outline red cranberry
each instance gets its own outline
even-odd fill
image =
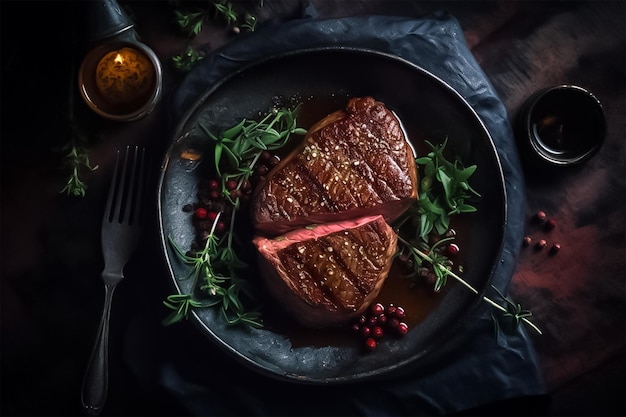
[[[358,323],[354,323],[356,324],[353,324],[351,328],[352,328],[352,330],[356,333],[360,332],[361,327],[360,326]]]
[[[390,327],[395,329],[396,328],[399,326],[400,322],[396,317],[395,317],[388,319],[388,323]]]
[[[377,324],[380,325],[384,325],[387,323],[388,319],[388,317],[384,314],[380,314],[377,318]]]
[[[541,250],[547,246],[547,244],[546,240],[542,239],[536,243],[535,248],[537,250]]]
[[[375,339],[373,338],[367,338],[365,342],[365,348],[366,346],[367,350],[372,351],[376,349],[377,345],[377,343]]]
[[[525,247],[529,246],[532,242],[532,238],[529,236],[525,236],[523,239],[523,246]]]
[[[535,218],[539,221],[544,221],[546,219],[547,215],[544,211],[539,211],[535,214]]]
[[[367,321],[367,317],[365,315],[361,315],[359,318],[359,323],[361,324],[365,324]]]
[[[195,213],[197,218],[201,219],[205,219],[207,216],[207,211],[205,208],[201,207],[200,207],[196,209]]]
[[[362,336],[367,337],[369,337],[371,333],[371,328],[368,326],[362,326],[361,328],[361,332]]]
[[[406,313],[403,307],[399,306],[397,308],[396,306],[395,316],[396,318],[401,319],[405,317],[406,315]]]
[[[379,303],[377,303],[372,305],[371,310],[372,313],[377,316],[385,312],[383,311],[385,310],[383,304]]]
[[[553,219],[549,219],[544,225],[544,229],[545,231],[549,231],[553,230],[556,226],[556,221]]]
[[[561,246],[559,243],[555,243],[551,248],[549,253],[550,255],[554,255],[560,251],[561,247]]]
[[[387,308],[387,314],[389,315],[393,315],[395,312],[396,308],[393,304],[389,304],[389,306]]]
[[[211,180],[209,183],[209,189],[212,190],[218,190],[220,187],[220,185],[218,181],[216,180]]]
[[[397,330],[399,334],[403,336],[407,334],[409,329],[407,324],[403,322],[400,322],[398,325]]]
[[[384,332],[383,331],[382,327],[378,326],[374,326],[372,329],[371,333],[374,338],[378,339],[382,338]]]
[[[237,187],[237,183],[236,181],[231,179],[232,180],[228,180],[226,184],[226,188],[229,190],[235,190]]]
[[[458,245],[454,243],[450,243],[447,247],[447,250],[450,255],[456,255],[459,253],[460,249]]]

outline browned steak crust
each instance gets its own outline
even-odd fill
[[[345,109],[328,115],[310,129],[302,145],[276,166],[255,192],[253,204],[253,219],[258,232],[268,235],[276,235],[308,224],[339,220],[374,214],[382,214],[388,222],[392,222],[408,207],[417,195],[417,175],[413,151],[408,142],[397,118],[384,104],[370,97],[350,99]]]

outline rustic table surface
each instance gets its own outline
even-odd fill
[[[510,297],[533,311],[533,320],[543,329],[543,335],[531,334],[547,389],[546,397],[488,404],[464,414],[476,414],[617,415],[625,414],[626,188],[626,97],[626,1],[483,1],[267,0],[232,2],[235,10],[255,15],[258,25],[300,18],[309,3],[323,19],[362,15],[394,15],[418,18],[443,9],[458,19],[470,50],[490,80],[513,122],[523,102],[535,91],[552,85],[573,84],[589,88],[603,103],[608,127],[605,143],[599,153],[584,165],[571,169],[546,170],[523,158],[528,236],[562,244],[560,253],[551,257],[528,248],[521,251],[510,287]],[[154,160],[154,182],[158,175],[158,162],[169,144],[172,125],[168,117],[168,102],[186,75],[173,67],[171,60],[190,44],[207,54],[239,37],[219,21],[207,21],[201,33],[192,39],[182,34],[175,25],[174,9],[185,2],[120,1],[134,21],[137,32],[163,62],[163,98],[153,114],[131,123],[111,122],[91,113],[81,101],[72,101],[77,65],[82,57],[81,34],[83,18],[74,11],[73,2],[1,1],[2,20],[2,204],[1,279],[2,379],[2,415],[79,415],[78,393],[102,306],[101,260],[99,226],[114,149],[129,144],[146,145]],[[152,276],[127,282],[116,294],[111,326],[111,377],[106,414],[140,415],[189,414],[174,398],[157,398],[138,388],[137,376],[124,361],[125,339],[133,316],[151,314],[162,318],[161,298],[169,292],[164,264],[153,256],[159,250],[156,230],[147,234],[128,275],[149,264]],[[99,169],[83,174],[88,188],[83,198],[60,193],[70,173],[63,159],[75,127],[85,135],[91,163]],[[548,235],[532,224],[532,216],[541,209],[558,223]],[[186,341],[193,328],[163,330],[167,336]]]

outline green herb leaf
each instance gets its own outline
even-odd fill
[[[218,136],[200,122],[198,126],[214,144],[214,166],[222,181],[222,195],[232,203],[233,209],[231,216],[230,228],[221,239],[216,236],[215,229],[222,213],[216,217],[202,250],[191,254],[181,250],[169,236],[168,240],[180,260],[192,268],[187,276],[178,279],[193,279],[193,287],[199,289],[203,296],[201,305],[189,294],[168,297],[164,304],[167,308],[174,310],[163,322],[169,324],[185,319],[194,308],[214,307],[219,306],[223,317],[231,325],[244,324],[254,327],[262,327],[259,312],[246,312],[240,294],[252,295],[246,290],[247,282],[239,277],[237,271],[248,266],[236,255],[233,231],[239,200],[226,185],[231,180],[237,181],[237,189],[252,176],[254,166],[265,149],[276,148],[283,145],[295,134],[302,134],[307,131],[296,126],[297,108],[293,110],[285,109],[273,110],[259,122],[247,119],[243,119],[235,125],[225,130]]]

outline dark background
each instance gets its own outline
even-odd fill
[[[103,292],[99,276],[102,266],[99,242],[99,227],[114,148],[131,142],[148,146],[155,174],[169,141],[168,99],[185,76],[168,64],[190,41],[176,30],[171,2],[121,1],[135,21],[137,31],[164,62],[164,97],[158,108],[147,118],[128,124],[108,122],[91,113],[76,96],[74,71],[85,51],[83,20],[72,1],[38,2],[28,1],[0,1],[2,21],[1,126],[1,364],[2,368],[0,401],[3,415],[78,415],[80,386],[100,314]],[[571,83],[589,87],[604,103],[609,130],[602,152],[586,165],[575,170],[552,172],[525,160],[528,216],[541,208],[558,217],[560,227],[551,238],[560,239],[566,249],[551,263],[523,251],[510,289],[520,304],[532,306],[537,322],[543,324],[544,336],[533,336],[549,392],[545,397],[505,401],[463,413],[481,415],[624,415],[625,273],[625,157],[626,3],[619,1],[439,1],[312,1],[321,18],[366,14],[387,14],[419,17],[443,8],[459,19],[470,49],[487,74],[513,119],[524,100],[534,91],[554,84]],[[126,274],[138,278],[126,280],[116,294],[112,313],[110,350],[112,371],[106,415],[178,415],[187,413],[171,396],[137,389],[140,385],[124,357],[124,340],[128,332],[142,332],[133,326],[133,317],[156,316],[155,328],[165,313],[160,302],[169,291],[164,264],[155,254],[158,250],[155,212],[146,214],[156,227],[148,231]],[[89,187],[85,198],[60,194],[68,175],[63,159],[73,126],[86,135],[95,172],[84,175]],[[254,12],[260,23],[301,17],[305,2],[264,0],[262,8],[257,1],[233,3],[240,9]],[[237,37],[221,24],[213,22],[193,42],[207,53]],[[169,346],[194,340],[194,327],[187,324],[160,329]],[[146,353],[146,360],[180,354],[184,347],[163,353],[158,345]],[[190,348],[218,356],[206,343]]]

